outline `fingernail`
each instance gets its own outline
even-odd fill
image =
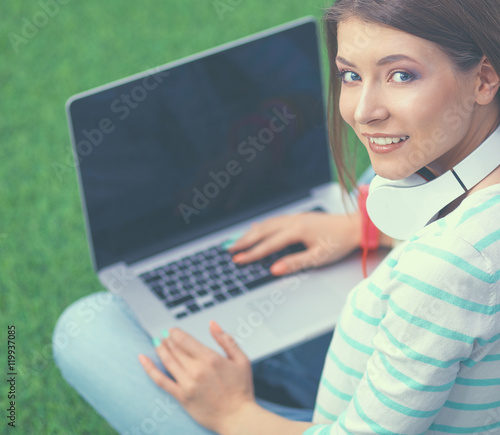
[[[163,329],[162,332],[163,339],[164,338],[168,338],[170,334],[168,330],[167,329]]]
[[[232,247],[236,242],[243,234],[242,232],[239,232],[232,235],[231,238],[221,244],[222,248],[227,250],[228,249]]]
[[[242,253],[239,253],[232,257],[233,262],[238,262],[242,260],[246,256]]]
[[[154,346],[155,347],[156,347],[160,346],[161,342],[161,340],[159,338],[155,337],[152,340],[152,342]]]
[[[212,326],[216,333],[220,334],[224,332],[218,323],[212,320],[211,322]]]
[[[270,270],[273,275],[282,275],[286,273],[287,271],[287,265],[283,262],[278,262],[271,266]]]

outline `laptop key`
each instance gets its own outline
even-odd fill
[[[194,298],[192,295],[188,295],[181,298],[171,301],[166,304],[168,306],[166,307],[172,308],[180,305],[192,300],[194,300]]]
[[[145,279],[146,284],[147,283],[151,283],[156,282],[162,280],[162,277],[159,275],[153,275]]]
[[[187,307],[192,313],[200,311],[200,307],[196,304],[191,304],[187,306]]]
[[[227,298],[224,294],[219,293],[214,296],[217,301],[222,302],[228,299]]]
[[[233,289],[228,289],[228,293],[232,295],[233,296],[237,296],[243,294],[243,291],[241,289],[237,288],[231,288]]]
[[[269,275],[247,283],[244,283],[248,290],[252,290],[264,284],[272,281],[277,279],[279,277],[277,277],[273,275]]]

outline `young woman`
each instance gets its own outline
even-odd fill
[[[117,300],[98,305],[98,296],[90,296],[69,308],[59,322],[55,333],[71,328],[79,331],[63,350],[55,346],[55,357],[65,378],[121,433],[224,434],[347,434],[500,433],[500,170],[498,166],[471,189],[441,209],[438,218],[393,250],[375,272],[351,292],[328,350],[313,415],[311,410],[279,406],[254,399],[251,365],[233,339],[212,322],[209,330],[227,355],[223,356],[205,347],[177,328],[153,350],[149,340]],[[368,151],[375,173],[391,180],[404,179],[424,167],[438,177],[458,164],[488,139],[499,140],[495,133],[500,123],[500,0],[338,0],[324,15],[331,65],[330,98],[334,152],[340,172],[345,175],[339,115],[350,125]],[[246,236],[241,245],[259,242],[251,255],[257,257],[271,245],[280,245],[297,235],[284,234],[267,222]],[[276,365],[274,374],[282,373],[287,384],[307,384],[307,353],[303,367],[293,373],[293,364]],[[78,312],[93,304],[94,321],[84,322]],[[299,216],[293,220],[307,219],[312,226],[319,217]],[[324,220],[317,228],[318,234],[329,225]],[[307,237],[312,247],[315,229]],[[343,244],[349,249],[352,239]]]

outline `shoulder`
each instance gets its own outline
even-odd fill
[[[500,183],[478,192],[470,197],[465,199],[457,209],[444,218],[432,223],[418,233],[404,245],[393,262],[394,268],[392,274],[399,270],[403,271],[411,275],[427,275],[434,274],[440,277],[447,275],[452,279],[452,274],[462,279],[477,279],[476,286],[481,283],[492,284],[497,282],[500,274],[497,269],[500,261]]]

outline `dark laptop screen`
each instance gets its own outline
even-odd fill
[[[315,22],[309,22],[182,63],[158,69],[138,78],[74,98],[69,108],[87,216],[97,270],[122,260],[131,263],[307,195],[311,188],[329,182],[331,178]]]

